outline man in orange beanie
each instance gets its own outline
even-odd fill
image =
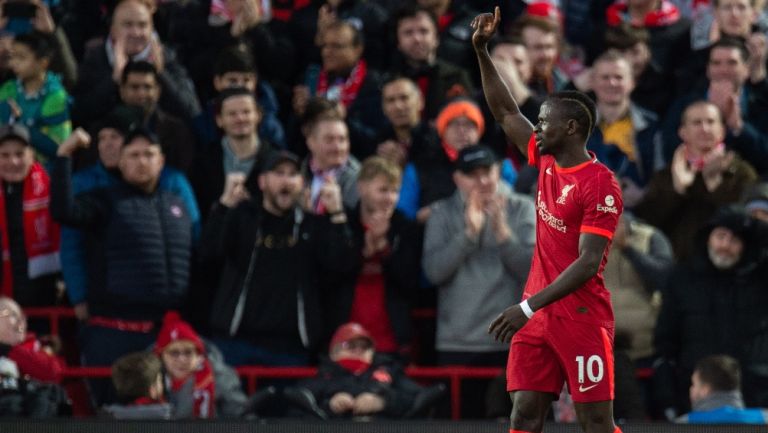
[[[441,145],[438,149],[433,149],[430,154],[406,165],[403,175],[403,184],[398,208],[407,215],[424,223],[429,215],[431,203],[449,197],[455,190],[452,176],[459,152],[466,147],[477,145],[485,129],[485,123],[481,110],[473,100],[468,98],[460,98],[446,104],[436,117],[436,125]],[[517,174],[508,158],[501,161],[501,178],[511,186],[516,182]]]

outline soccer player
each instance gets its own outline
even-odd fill
[[[612,172],[586,151],[586,142],[595,123],[595,105],[589,98],[579,92],[563,92],[550,95],[540,109],[539,120],[535,127],[520,113],[518,106],[495,69],[487,49],[488,40],[494,35],[500,21],[499,7],[492,14],[481,14],[473,22],[473,43],[479,61],[484,92],[494,117],[499,121],[507,136],[528,157],[529,163],[540,170],[536,203],[537,211],[536,245],[530,272],[521,303],[508,307],[490,324],[489,331],[498,340],[511,341],[507,372],[508,389],[513,402],[511,433],[541,432],[548,409],[561,390],[563,383],[567,382],[582,429],[589,433],[620,433],[613,421],[613,349],[614,321],[609,293],[604,286],[601,273],[605,265],[610,242],[622,210],[621,192]]]

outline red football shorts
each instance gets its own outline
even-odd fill
[[[614,368],[613,347],[614,329],[540,313],[536,315],[520,330],[512,338],[507,367],[507,391],[522,390],[544,392],[558,395],[566,381],[573,401],[577,403],[585,403],[612,400],[614,396]]]

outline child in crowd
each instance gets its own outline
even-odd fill
[[[171,419],[171,406],[163,400],[162,365],[157,356],[149,352],[138,352],[126,355],[118,359],[112,366],[112,380],[118,395],[118,404],[107,406],[103,410],[110,416],[117,419]]]
[[[58,75],[48,71],[54,52],[54,47],[48,35],[37,32],[19,35],[12,42],[9,65],[16,77],[3,83],[0,89],[0,125],[17,122],[22,123],[30,130],[31,144],[36,151],[39,159],[53,158],[60,143],[69,136],[72,130],[68,106],[69,97]]]
[[[240,417],[245,410],[246,398],[240,387],[240,382],[236,372],[224,364],[221,354],[213,345],[206,345],[192,327],[175,312],[167,312],[155,346],[155,352],[161,359],[165,374],[165,385],[175,418],[193,418]]]

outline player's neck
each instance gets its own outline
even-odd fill
[[[564,168],[573,167],[593,159],[583,146],[578,148],[564,149],[554,156],[558,166]]]

